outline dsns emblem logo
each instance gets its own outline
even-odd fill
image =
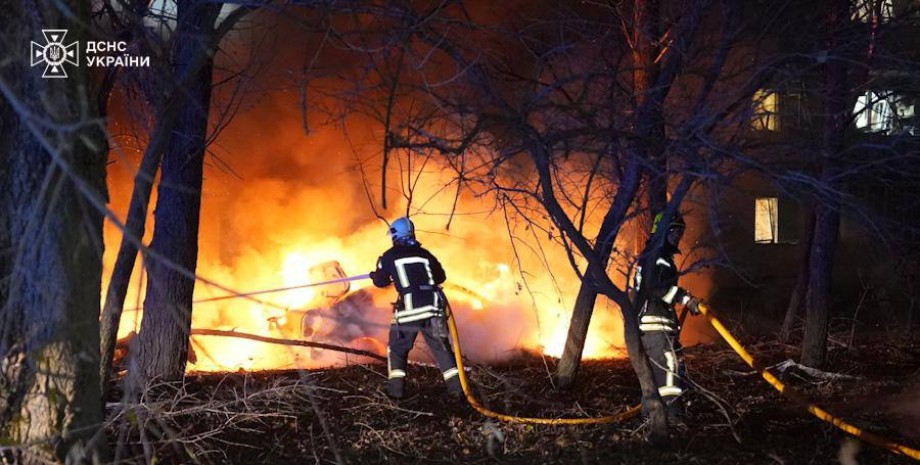
[[[64,68],[64,64],[68,63],[75,66],[79,66],[79,53],[78,42],[74,42],[68,45],[63,44],[64,40],[68,30],[47,29],[43,29],[42,33],[45,39],[45,46],[34,41],[31,42],[31,67],[45,62],[46,66],[42,76],[44,78],[66,78],[67,74]]]

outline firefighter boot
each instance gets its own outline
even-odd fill
[[[460,380],[458,376],[454,376],[446,381],[448,393],[452,398],[460,400],[464,398],[464,394]]]
[[[405,394],[405,378],[397,378],[389,379],[387,385],[386,392],[387,396],[393,399],[398,400],[403,398]]]
[[[666,406],[669,425],[673,428],[679,430],[687,430],[686,417],[686,410],[682,396],[668,398],[668,397],[662,399]]]

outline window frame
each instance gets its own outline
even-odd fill
[[[801,217],[799,207],[795,202],[775,195],[766,195],[754,197],[753,234],[753,243],[759,245],[798,244],[801,234]],[[769,204],[766,208],[769,222],[766,226],[770,237],[760,235],[764,230],[761,219],[764,201]]]
[[[754,131],[771,132],[778,132],[782,129],[781,112],[782,111],[780,93],[775,89],[763,88],[757,90],[752,97],[752,112],[750,122],[751,127]]]

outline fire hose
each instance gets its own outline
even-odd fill
[[[712,313],[710,309],[704,304],[699,305],[700,312],[739,356],[752,368],[758,371],[765,380],[778,391],[794,402],[802,405],[810,413],[821,420],[826,422],[851,435],[877,446],[899,454],[907,456],[916,460],[920,460],[920,450],[912,448],[866,431],[851,424],[842,419],[831,414],[812,403],[786,392],[785,385],[778,378],[765,368],[761,368],[754,358]]]
[[[193,301],[194,304],[204,303],[237,298],[246,298],[250,300],[255,300],[260,303],[264,302],[251,298],[252,296],[265,294],[282,292],[300,289],[360,280],[367,279],[371,276],[367,273],[365,274],[340,278],[324,281],[291,286],[264,290],[255,291],[244,293],[237,293],[213,297],[205,298]]]
[[[477,400],[471,391],[469,381],[466,375],[463,363],[458,330],[448,301],[445,296],[443,299],[446,304],[447,321],[450,333],[453,340],[453,348],[461,384],[466,400],[475,410],[485,416],[503,421],[521,423],[553,425],[571,425],[616,423],[630,418],[639,413],[641,409],[640,405],[634,406],[619,414],[601,417],[589,418],[546,418],[522,417],[499,413],[486,408]]]
[[[753,357],[713,314],[706,304],[699,304],[700,312],[730,346],[749,366],[759,371],[762,377],[772,386],[787,397],[806,408],[809,413],[851,435],[890,451],[920,460],[920,451],[898,443],[859,428],[809,402],[792,395],[785,390],[785,385],[774,375],[767,370],[758,366]],[[508,422],[559,425],[613,423],[628,419],[639,413],[641,406],[634,406],[619,414],[596,418],[560,419],[519,417],[495,412],[482,406],[472,394],[463,364],[458,331],[450,307],[449,301],[445,298],[449,328],[454,343],[453,348],[461,383],[466,399],[475,410],[486,416]]]
[[[787,391],[785,384],[767,369],[760,366],[753,357],[714,315],[707,305],[700,303],[699,308],[700,312],[743,361],[760,373],[764,380],[789,399],[802,406],[815,417],[834,426],[843,431],[867,442],[895,453],[920,461],[920,450],[912,448],[864,430]],[[472,393],[463,362],[459,334],[449,301],[441,292],[446,308],[446,317],[450,334],[453,340],[453,350],[463,391],[467,402],[478,412],[485,416],[508,422],[553,425],[571,425],[616,423],[633,417],[640,412],[641,407],[637,405],[615,415],[591,418],[546,418],[522,417],[495,412],[483,406]],[[196,303],[240,297],[252,299],[254,295],[278,292],[370,278],[368,274],[349,277],[314,283],[233,295],[222,296],[196,301]],[[681,316],[681,323],[686,313]]]
[[[466,399],[472,407],[483,415],[505,421],[525,423],[557,425],[568,424],[583,424],[612,423],[622,421],[635,416],[640,410],[640,406],[635,406],[617,415],[594,418],[568,419],[533,418],[512,416],[495,412],[485,408],[473,395],[469,386],[469,381],[464,370],[458,331],[446,296],[440,290],[442,298],[446,303],[449,329],[454,342],[453,349],[458,368],[461,383]],[[235,298],[244,298],[266,304],[252,296],[299,289],[365,279],[370,278],[369,273],[325,281],[272,289],[226,295],[197,300],[193,303],[203,303]]]

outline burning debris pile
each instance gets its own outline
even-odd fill
[[[247,129],[221,132],[219,144],[235,148],[224,155],[236,175],[211,171],[203,183],[202,218],[211,218],[201,224],[197,273],[211,281],[242,292],[299,285],[372,270],[377,257],[390,245],[385,226],[367,207],[367,191],[346,148],[354,144],[335,128],[318,128],[304,145],[297,106],[272,99],[236,116],[233,123]],[[560,356],[580,283],[565,252],[525,224],[506,224],[504,215],[493,214],[494,199],[449,191],[450,171],[431,165],[414,188],[416,198],[425,200],[424,211],[414,216],[421,242],[439,257],[447,272],[446,291],[465,342],[464,354],[474,361],[499,361],[524,351]],[[243,298],[194,305],[192,328],[245,332],[267,337],[320,341],[382,352],[395,298],[391,289],[375,289],[368,280],[259,296],[271,304],[267,306]],[[199,359],[187,369],[194,371],[225,371],[320,367],[348,363],[341,355],[229,338],[193,335],[191,344]],[[622,326],[618,308],[604,298],[598,300],[584,352],[585,359],[623,357]],[[136,169],[126,157],[109,166],[113,211],[126,211]],[[139,266],[125,300],[140,308],[144,299],[143,266]],[[121,236],[117,227],[107,225],[105,265],[111,270]],[[125,311],[119,330],[119,338],[139,329],[142,311]],[[198,282],[195,291],[196,301],[224,295],[226,291]],[[245,163],[236,156],[262,156],[271,163]],[[405,199],[396,198],[390,211],[406,211]],[[456,211],[447,231],[445,212]],[[353,127],[355,131],[372,132],[366,127]]]
[[[303,338],[312,341],[359,348],[381,354],[385,353],[386,324],[382,324],[380,316],[386,314],[387,309],[378,307],[375,303],[374,295],[382,292],[373,288],[363,288],[350,292],[351,284],[338,261],[330,261],[311,266],[308,274],[314,283],[340,281],[319,286],[314,298],[306,307],[288,311],[283,317],[269,317],[269,321],[278,325],[280,332],[290,338]],[[319,358],[320,354],[315,349],[311,355],[315,358]]]
[[[386,353],[387,336],[395,294],[392,289],[378,289],[362,276],[347,276],[346,269],[361,269],[358,261],[346,254],[344,260],[332,258],[329,253],[321,255],[293,253],[286,256],[282,267],[283,289],[275,282],[258,280],[267,291],[256,289],[245,293],[247,298],[224,295],[209,295],[207,286],[199,286],[193,311],[193,333],[190,347],[189,372],[307,368],[347,364],[355,360],[333,350],[272,344],[239,337],[225,337],[241,333],[263,338],[306,341],[343,347],[381,355]],[[556,356],[561,352],[569,316],[560,300],[547,306],[554,313],[539,317],[542,327],[533,327],[535,312],[542,312],[541,307],[525,307],[522,302],[531,299],[541,302],[545,295],[524,293],[508,267],[500,263],[474,291],[461,276],[450,275],[444,287],[464,340],[464,355],[475,361],[496,361],[515,356],[522,350]],[[618,342],[618,333],[594,336],[586,348],[586,358],[607,358],[624,356]],[[116,366],[122,369],[141,311],[135,310],[124,315],[116,357]],[[598,329],[613,327],[620,330],[615,308],[600,313]],[[430,354],[423,350],[412,353],[417,362],[432,362]]]

